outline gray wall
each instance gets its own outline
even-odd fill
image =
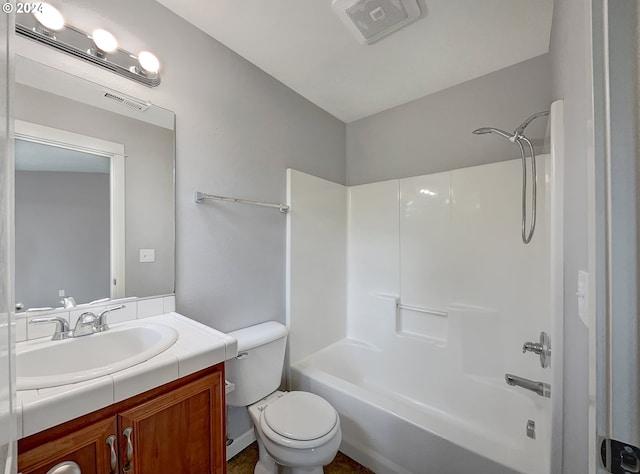
[[[178,150],[177,173],[177,304],[180,312],[226,332],[270,319],[285,322],[285,216],[276,210],[235,204],[210,202],[195,206],[191,195],[195,191],[280,203],[286,201],[286,168],[292,168],[340,183],[345,184],[345,124],[320,109],[256,67],[172,15],[157,14],[179,32],[180,44],[189,44],[190,52],[207,59],[196,64],[177,49],[158,51],[172,63],[171,68],[199,69],[207,79],[195,83],[189,75],[175,71],[164,83],[174,94],[172,107],[177,113]],[[122,2],[127,10],[131,4]]]
[[[588,329],[577,316],[577,270],[587,270],[588,263],[587,244],[587,168],[588,146],[593,141],[588,129],[593,115],[591,73],[587,61],[591,53],[590,46],[591,39],[588,13],[591,2],[580,0],[556,0],[554,6],[553,21],[550,51],[552,63],[553,100],[564,98],[565,128],[564,259],[565,274],[564,329],[564,391],[563,474],[582,474],[588,472],[588,383],[589,379],[588,352]]]
[[[515,145],[494,134],[477,136],[470,132],[479,127],[495,127],[511,131],[533,113],[549,109],[551,102],[551,63],[548,55],[543,55],[397,107],[351,123],[347,124],[347,180],[350,185],[360,184],[395,178],[401,178],[505,160],[519,157],[519,151]],[[527,136],[535,139],[535,145],[542,144],[547,120],[538,120],[527,127]]]
[[[271,319],[285,321],[285,217],[276,210],[249,207],[227,203],[193,204],[193,191],[199,191],[282,203],[286,198],[285,169],[289,167],[345,184],[345,125],[153,0],[113,0],[63,0],[56,3],[69,23],[87,29],[99,26],[112,32],[123,47],[131,51],[150,50],[158,56],[162,64],[162,82],[158,88],[149,89],[79,61],[25,40],[17,46],[18,52],[60,69],[64,69],[174,111],[177,119],[176,205],[177,224],[176,285],[177,309],[184,314],[221,330],[227,331]]]
[[[16,300],[28,307],[59,307],[58,291],[63,289],[79,301],[90,301],[109,296],[110,286],[110,237],[109,173],[98,173],[27,171],[15,171],[15,208]]]
[[[126,295],[142,297],[174,292],[175,255],[174,221],[174,158],[175,140],[173,131],[78,102],[20,84],[16,84],[15,103],[15,118],[22,120],[123,144],[125,148],[125,182],[126,216],[125,221]],[[155,248],[155,263],[139,263],[139,248]]]

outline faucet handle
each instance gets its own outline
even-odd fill
[[[73,308],[77,306],[77,304],[75,300],[72,296],[66,296],[68,297],[63,297],[60,301],[65,309]]]
[[[98,315],[96,323],[96,331],[101,332],[105,331],[109,329],[107,322],[107,317],[108,313],[125,308],[125,304],[110,308],[103,311]]]
[[[29,322],[29,324],[35,324],[56,323],[56,328],[51,340],[54,341],[65,339],[71,336],[71,333],[68,321],[62,317],[58,316],[50,316],[44,317],[32,318]]]

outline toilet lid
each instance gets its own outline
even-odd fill
[[[294,391],[267,405],[263,413],[263,419],[271,429],[281,436],[294,440],[305,441],[316,439],[325,436],[333,429],[337,422],[337,414],[334,408],[324,399],[314,394],[306,392]]]

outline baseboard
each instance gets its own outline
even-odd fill
[[[232,443],[226,447],[226,459],[227,461],[239,453],[256,440],[255,436],[254,429],[252,428],[241,435],[233,439]]]

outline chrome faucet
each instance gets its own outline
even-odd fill
[[[103,311],[98,315],[96,323],[96,332],[101,332],[106,331],[110,328],[107,323],[107,317],[108,313],[125,308],[125,305],[120,305],[120,306],[109,308]]]
[[[40,324],[51,323],[55,322],[57,325],[54,333],[51,339],[53,341],[63,340],[68,338],[73,337],[73,333],[70,329],[69,324],[67,320],[61,317],[57,316],[47,316],[49,317],[32,318],[29,322],[29,324]]]
[[[103,311],[96,316],[93,312],[86,312],[82,313],[77,322],[73,333],[73,337],[80,337],[93,334],[97,332],[103,332],[109,329],[107,322],[107,315],[112,311],[123,309],[126,305],[121,305],[116,307],[110,308]]]
[[[73,337],[80,337],[93,334],[96,330],[96,325],[98,318],[94,313],[90,312],[83,312],[76,323],[75,328],[73,332]]]
[[[96,316],[93,312],[85,312],[81,314],[76,323],[74,330],[72,331],[67,320],[58,316],[52,316],[36,318],[32,318],[29,322],[31,324],[57,323],[56,329],[51,339],[52,341],[56,341],[74,337],[80,337],[90,335],[99,332],[103,332],[109,329],[107,322],[107,317],[108,313],[125,308],[125,304],[115,307],[106,309]]]
[[[538,381],[534,381],[524,378],[520,377],[510,374],[505,374],[505,380],[508,385],[513,386],[518,386],[523,388],[534,392],[539,395],[547,398],[551,398],[551,388],[550,384]]]

